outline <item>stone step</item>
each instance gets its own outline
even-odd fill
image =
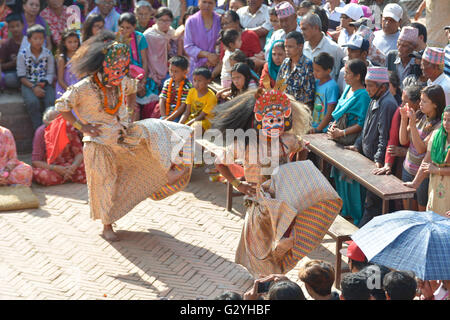
[[[0,125],[9,129],[15,137],[17,152],[20,154],[32,153],[32,144],[34,131],[32,125],[31,120],[26,110],[23,98],[19,91],[6,91],[0,94],[0,112],[2,115],[0,119]]]

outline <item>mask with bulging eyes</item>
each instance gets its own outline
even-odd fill
[[[127,45],[119,43],[113,43],[108,49],[103,62],[103,74],[102,81],[105,85],[118,86],[129,71],[130,57],[129,49]]]

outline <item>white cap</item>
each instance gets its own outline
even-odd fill
[[[386,5],[383,11],[383,17],[389,17],[393,19],[397,22],[399,22],[401,19],[403,14],[403,10],[401,6],[395,3],[391,3]]]
[[[339,13],[344,14],[351,18],[351,19],[355,21],[359,19],[364,16],[364,14],[363,10],[360,5],[353,3],[349,3],[351,4],[348,4],[343,7],[336,7],[335,11]]]

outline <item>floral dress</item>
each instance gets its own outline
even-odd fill
[[[47,169],[33,167],[33,178],[36,183],[46,186],[59,185],[69,181],[86,184],[86,175],[83,161],[78,167],[70,178],[66,179],[55,171]],[[77,155],[82,154],[83,147],[78,134],[74,127],[67,123],[67,136],[69,140],[69,144],[65,148],[52,164],[67,167],[71,165]],[[41,136],[34,139],[44,139],[45,130],[39,131]],[[34,159],[32,160],[46,161],[46,156],[41,159]]]
[[[429,186],[428,191],[428,200],[426,209],[445,216],[446,212],[450,210],[450,176],[446,176],[433,174],[430,174]],[[428,145],[428,151],[431,152],[432,143],[434,139],[435,133],[433,133],[433,137],[429,140]],[[446,163],[439,165],[435,163],[433,164],[442,168],[450,166],[450,164]],[[446,149],[449,145],[448,141],[445,147]]]
[[[32,168],[27,164],[18,160],[17,157],[16,146],[14,138],[10,130],[6,128],[0,126],[0,174],[3,175],[7,172],[9,172],[6,184],[9,185],[18,184],[27,186],[31,186],[32,180]],[[12,170],[6,170],[6,167],[12,168]]]

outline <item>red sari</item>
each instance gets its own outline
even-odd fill
[[[58,185],[69,181],[86,184],[86,176],[84,162],[82,162],[75,171],[72,176],[66,179],[58,173],[52,170],[33,167],[33,180],[39,184],[46,186]],[[78,134],[74,127],[67,122],[66,123],[66,133],[68,140],[68,142],[63,149],[51,162],[52,165],[57,165],[66,167],[71,166],[76,156],[82,154],[83,146]],[[43,159],[34,159],[32,160],[46,161],[47,163],[48,152]],[[35,139],[44,139],[44,131],[42,131],[42,137],[35,137]],[[49,145],[46,141],[46,150],[49,150]]]

